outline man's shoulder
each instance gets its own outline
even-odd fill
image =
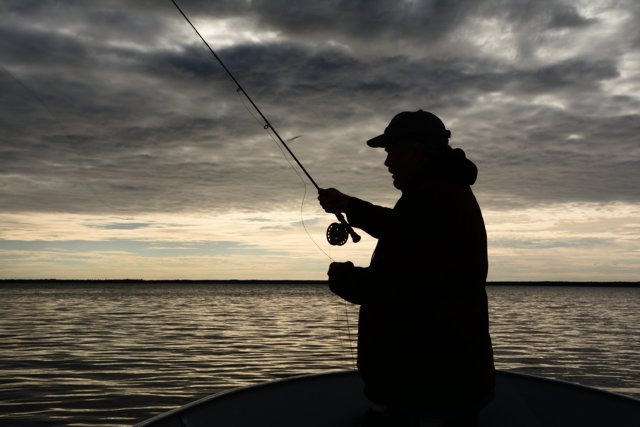
[[[409,203],[423,203],[426,201],[443,199],[444,200],[450,200],[463,199],[473,194],[470,185],[442,180],[438,180],[436,181],[430,181],[420,185],[411,191],[402,194],[401,200],[404,199]]]

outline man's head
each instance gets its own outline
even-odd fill
[[[383,134],[371,139],[366,142],[371,147],[384,147],[387,153],[387,157],[384,164],[392,175],[394,186],[400,190],[405,190],[413,182],[425,165],[428,159],[439,155],[449,150],[448,140],[451,134],[445,127],[441,120],[433,114],[422,110],[414,112],[403,112],[396,115],[388,125]]]

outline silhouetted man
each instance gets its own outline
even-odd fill
[[[488,267],[486,233],[481,211],[470,187],[476,181],[477,169],[461,149],[449,147],[450,132],[435,114],[420,110],[396,115],[382,134],[367,141],[368,146],[384,148],[387,153],[385,164],[392,175],[394,186],[403,193],[394,208],[380,207],[332,189],[320,189],[318,199],[328,213],[344,212],[352,225],[379,239],[369,267],[356,267],[351,262],[331,263],[328,273],[331,290],[349,302],[360,305],[358,340],[358,369],[365,383],[365,393],[373,407],[363,416],[363,425],[421,425],[430,420],[440,420],[444,426],[476,426],[478,410],[491,399],[494,386],[494,369],[485,286]]]

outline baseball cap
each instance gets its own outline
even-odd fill
[[[368,140],[367,145],[371,147],[386,147],[391,144],[399,142],[422,142],[434,147],[447,146],[451,132],[446,129],[442,121],[433,113],[420,110],[413,112],[402,112],[393,117],[383,134]]]

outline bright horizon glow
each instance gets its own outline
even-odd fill
[[[304,222],[313,242],[300,224],[300,211],[298,212],[231,213],[209,217],[205,214],[107,216],[62,214],[1,214],[0,221],[7,225],[0,236],[7,242],[0,252],[3,279],[144,279],[225,280],[229,279],[302,280],[323,280],[331,258],[337,261],[351,260],[359,266],[367,266],[376,241],[362,231],[363,239],[358,245],[349,241],[344,247],[331,247],[324,239],[324,230],[333,219],[329,215],[305,214]],[[640,209],[633,205],[618,203],[607,205],[570,203],[504,211],[484,210],[489,239],[490,281],[547,281],[558,280],[581,281],[635,281],[640,267],[640,249],[636,237],[640,232]]]

